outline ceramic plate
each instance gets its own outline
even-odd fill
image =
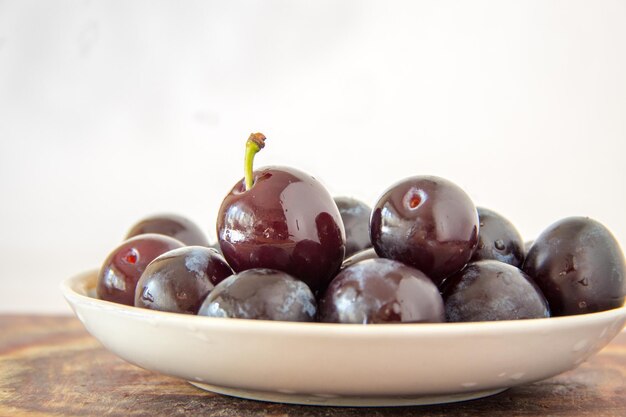
[[[153,311],[111,303],[93,298],[97,272],[93,271],[69,279],[61,285],[64,296],[88,331],[108,349],[128,362],[144,368],[184,379],[201,388],[223,394],[258,400],[304,404],[354,406],[378,406],[444,403],[483,397],[500,392],[510,387],[544,379],[574,368],[609,343],[623,327],[626,320],[626,307],[593,314],[545,319],[470,323],[355,325],[317,323],[297,323],[202,317]]]

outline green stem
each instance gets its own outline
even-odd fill
[[[244,163],[245,181],[246,191],[250,190],[254,184],[253,171],[253,163],[255,155],[265,146],[265,142],[266,138],[262,133],[252,133],[248,139],[246,143],[245,159]]]

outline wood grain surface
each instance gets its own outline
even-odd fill
[[[265,416],[269,417],[304,416],[328,417],[337,416],[563,416],[626,417],[626,335],[623,331],[608,347],[575,370],[545,381],[514,388],[492,397],[460,403],[437,406],[383,408],[336,408],[274,404],[227,397],[202,391],[181,380],[144,370],[123,361],[107,351],[85,331],[78,319],[67,317],[0,315],[0,417],[81,416],[229,416]]]

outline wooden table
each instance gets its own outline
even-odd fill
[[[626,333],[622,332],[607,348],[575,370],[542,382],[514,388],[492,397],[461,403],[437,406],[382,408],[339,408],[298,406],[267,403],[226,397],[199,390],[183,381],[138,368],[123,361],[107,351],[85,331],[79,321],[71,317],[0,315],[0,417],[83,416],[264,416],[268,417],[305,416],[472,416],[536,416],[540,415],[561,416],[626,417]]]

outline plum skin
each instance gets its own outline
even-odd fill
[[[511,222],[497,212],[481,207],[477,207],[480,225],[479,228],[478,245],[471,260],[472,262],[487,259],[491,259],[510,264],[516,267],[520,268],[523,263],[525,253],[524,242],[520,234]]]
[[[165,253],[156,258],[148,265],[137,283],[135,294],[134,305],[141,308],[186,314],[196,314],[203,301],[213,288],[227,277],[231,276],[233,272],[221,255],[213,249],[202,246],[186,246]]]
[[[184,247],[184,243],[172,237],[160,234],[148,233],[129,238],[116,247],[108,256],[99,270],[96,291],[98,298],[108,301],[132,306],[134,304],[136,285],[148,265],[156,258],[162,254],[171,250]]]
[[[404,179],[386,190],[375,205],[372,213],[370,229],[371,241],[379,257],[393,259],[415,267],[427,275],[438,285],[449,275],[458,271],[469,262],[478,243],[479,225],[477,210],[470,198],[460,187],[445,179],[432,176],[417,176]]]
[[[305,282],[315,292],[323,290],[338,271],[344,258],[346,237],[342,220],[336,204],[326,189],[311,176],[296,169],[284,167],[267,167],[254,171],[254,183],[251,189],[246,190],[243,181],[237,183],[225,197],[218,213],[217,234],[222,253],[235,272],[256,268],[267,268],[283,271]]]
[[[570,217],[558,221],[549,226],[533,243],[529,250],[522,269],[533,278],[544,294],[549,303],[553,316],[561,316],[591,313],[621,307],[624,303],[626,291],[626,266],[623,253],[617,241],[608,229],[600,223],[592,219],[584,217]]]
[[[519,269],[509,264],[494,260],[482,260],[469,264],[462,270],[446,279],[441,287],[444,300],[446,313],[446,322],[463,322],[509,320],[544,318],[550,317],[550,310],[547,301],[539,288],[529,276]]]
[[[317,305],[314,295],[306,284],[284,272],[265,268],[255,268],[238,273],[227,278],[219,284],[215,288],[206,298],[198,311],[198,315],[213,317],[223,317],[227,318],[308,322],[314,321],[317,313]]]
[[[345,197],[335,197],[334,200],[339,210],[344,225],[346,236],[346,252],[345,257],[347,258],[365,249],[372,247],[369,231],[369,226],[371,214],[371,208],[361,201],[353,198]]]
[[[161,234],[172,237],[182,242],[186,245],[193,246],[208,246],[209,244],[205,235],[197,225],[189,219],[179,215],[168,213],[163,213],[144,218],[131,227],[127,234],[126,239],[130,238],[137,235],[149,233],[154,233]]]
[[[367,324],[412,322],[410,323],[444,322],[444,306],[440,293],[430,278],[417,269],[393,260],[377,258],[364,260],[354,264],[343,270],[333,279],[319,303],[319,318],[321,322]]]

